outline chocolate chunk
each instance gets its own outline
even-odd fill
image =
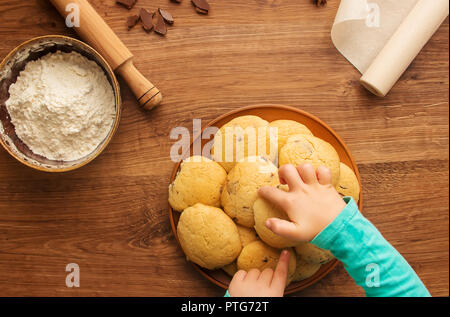
[[[313,2],[315,2],[317,6],[323,6],[327,4],[327,1],[325,0],[313,0]]]
[[[137,0],[116,0],[116,3],[124,6],[128,9],[130,10],[135,4]]]
[[[198,8],[205,11],[209,11],[210,10],[210,6],[209,3],[205,0],[191,0],[194,5]]]
[[[160,8],[158,10],[160,15],[161,15],[165,22],[169,24],[173,24],[174,22],[173,16],[167,11]]]
[[[153,20],[154,20],[154,31],[159,34],[161,35],[165,35],[167,32],[167,27],[163,17],[162,16],[159,12],[155,12]]]
[[[151,14],[145,9],[141,8],[139,12],[139,14],[141,21],[142,21],[144,30],[148,32],[151,32],[154,27],[153,24],[152,14]]]
[[[198,13],[206,15],[208,14],[208,11],[201,9],[197,7],[195,8]]]
[[[183,1],[181,0],[171,0],[171,2],[180,3]]]
[[[208,2],[205,0],[191,0],[192,3],[195,7],[197,11],[198,12],[202,14],[208,14],[209,9],[210,11],[210,6]]]
[[[127,18],[127,25],[129,30],[135,26],[138,22],[140,18],[138,15],[132,15]]]

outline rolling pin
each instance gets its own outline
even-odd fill
[[[380,52],[360,79],[360,82],[363,86],[376,95],[382,97],[386,96],[408,67],[420,52],[449,14],[449,4],[448,0],[419,0]]]
[[[141,105],[144,109],[149,110],[161,103],[162,99],[162,95],[159,90],[136,69],[133,63],[133,55],[119,38],[89,3],[87,0],[49,0],[65,19],[71,11],[65,11],[68,5],[78,5],[80,16],[80,26],[74,28],[81,38],[87,42],[103,56],[115,72],[121,75],[128,84]]]

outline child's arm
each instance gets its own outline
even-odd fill
[[[349,197],[344,197],[347,204],[346,208],[338,215],[334,221],[318,234],[311,242],[321,248],[330,250],[336,258],[343,262],[346,269],[355,282],[363,288],[367,296],[381,296],[385,297],[402,296],[431,296],[417,275],[406,261],[383,237],[373,224],[360,213],[353,199]]]
[[[353,200],[349,198],[342,199],[332,185],[330,171],[324,167],[319,167],[316,172],[311,164],[305,164],[296,168],[290,164],[281,167],[279,173],[281,182],[289,185],[289,193],[270,187],[262,188],[258,193],[263,197],[279,205],[288,214],[290,221],[281,220],[276,218],[268,219],[266,225],[275,233],[299,241],[309,241],[321,248],[329,250],[333,253],[335,257],[344,263],[345,267],[356,283],[364,288],[367,296],[431,296],[414,271],[400,254],[385,240],[379,232],[367,219],[362,216]]]

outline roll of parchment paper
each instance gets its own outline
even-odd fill
[[[332,40],[338,50],[362,73],[361,84],[373,93],[379,96],[385,96],[445,19],[449,12],[449,0],[376,0],[369,2],[365,0],[342,0],[332,30]]]

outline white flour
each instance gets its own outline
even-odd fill
[[[91,153],[106,137],[110,131],[115,117],[115,100],[112,87],[102,69],[94,62],[75,52],[68,53],[58,52],[46,55],[38,60],[29,62],[19,76],[15,84],[9,87],[10,98],[5,102],[17,135],[34,153],[53,160],[71,161],[79,159]]]

